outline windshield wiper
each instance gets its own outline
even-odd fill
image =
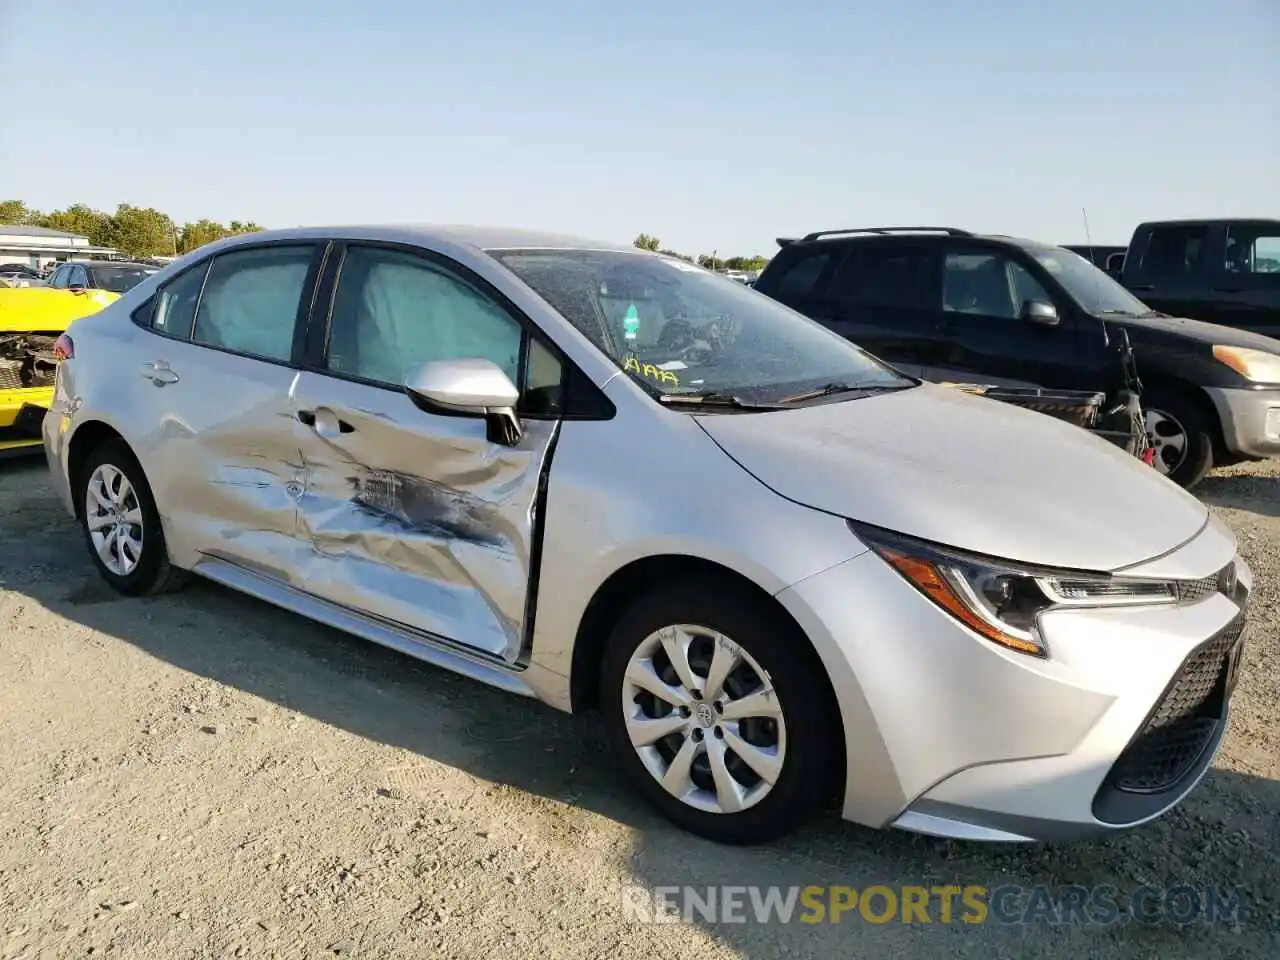
[[[873,384],[853,385],[842,383],[829,383],[821,387],[784,398],[779,402],[783,404],[790,404],[845,393],[858,393],[865,394],[898,390],[912,385],[911,383],[893,384]]]
[[[704,393],[664,393],[658,398],[661,403],[672,405],[687,405],[710,408],[749,410],[774,410],[781,409],[780,404],[747,401],[733,394],[712,391]]]

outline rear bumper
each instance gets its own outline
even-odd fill
[[[1222,428],[1225,447],[1232,452],[1247,457],[1265,457],[1280,456],[1280,389],[1256,390],[1228,388],[1205,388],[1217,411]]]
[[[41,446],[41,424],[53,397],[53,388],[37,388],[33,389],[14,389],[0,391],[0,458],[12,455],[33,452]]]

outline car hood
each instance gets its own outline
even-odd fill
[[[65,290],[32,287],[0,289],[0,331],[15,332],[55,331],[64,329],[74,320],[95,313],[119,298],[118,294],[101,290],[88,290],[78,295]]]
[[[1195,536],[1207,522],[1206,506],[1122,449],[1079,428],[1049,416],[945,387],[928,385],[854,400],[765,413],[698,415],[698,424],[734,461],[780,495],[816,509],[938,543],[996,557],[1057,567],[1104,571],[1130,565],[1168,552]]]
[[[1176,335],[1204,343],[1254,349],[1280,355],[1280,340],[1261,334],[1222,325],[1185,318],[1166,316],[1134,317],[1108,316],[1103,318],[1110,325],[1121,326],[1129,330],[1134,343],[1141,342],[1146,331]]]

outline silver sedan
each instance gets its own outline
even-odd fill
[[[1223,734],[1243,642],[1250,575],[1231,535],[1197,500],[1108,443],[1051,418],[907,378],[843,339],[740,284],[681,261],[621,246],[518,231],[357,227],[276,231],[225,239],[179,259],[61,338],[56,397],[43,426],[48,464],[102,577],[128,596],[171,590],[193,573],[426,661],[570,712],[599,707],[615,759],[640,795],[683,828],[728,843],[762,842],[797,828],[834,792],[847,820],[955,837],[1008,840],[1086,837],[1143,822],[1176,805],[1205,774]]]

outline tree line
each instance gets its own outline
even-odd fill
[[[30,207],[21,200],[0,201],[0,224],[35,226],[88,237],[93,244],[114,249],[133,258],[184,254],[226,236],[260,231],[264,228],[253,222],[232,221],[225,224],[205,218],[179,225],[168,215],[153,208],[120,203],[114,213],[107,213],[79,203],[45,213]],[[759,255],[720,257],[715,253],[690,256],[663,247],[658,237],[641,232],[633,242],[636,247],[675,257],[711,270],[759,271],[767,264],[768,258]]]
[[[737,271],[761,271],[768,262],[768,258],[760,255],[721,258],[714,254],[701,254],[694,257],[669,249],[663,248],[658,237],[641,232],[633,241],[633,245],[638,248],[696,263],[703,268],[718,271],[732,270]]]
[[[145,257],[183,254],[225,236],[260,231],[264,228],[253,222],[232,221],[226,224],[208,219],[178,224],[168,215],[156,209],[120,203],[114,213],[101,212],[79,202],[64,209],[44,213],[30,207],[21,200],[0,201],[0,224],[35,226],[85,236],[95,245],[113,248],[131,257]]]

